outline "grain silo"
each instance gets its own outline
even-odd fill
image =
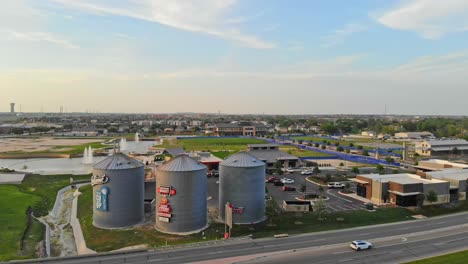
[[[206,166],[185,154],[181,154],[163,164],[157,168],[156,177],[156,221],[155,228],[161,232],[173,234],[187,234],[199,232],[207,227],[207,171]]]
[[[117,153],[99,162],[94,165],[92,180],[93,190],[93,225],[99,228],[103,228],[108,229],[129,227],[140,223],[144,221],[144,177],[145,173],[143,164],[121,153]]]
[[[220,163],[219,194],[219,217],[223,222],[225,219],[225,206],[228,202],[233,210],[232,219],[234,224],[249,224],[261,222],[265,220],[265,163],[259,160],[245,152],[240,152],[229,157]]]

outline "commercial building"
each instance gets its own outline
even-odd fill
[[[420,173],[419,174],[427,179],[437,179],[446,181],[450,183],[450,201],[462,200],[466,200],[466,194],[468,186],[468,170],[452,169],[445,169],[447,170],[436,171],[432,172]]]
[[[434,139],[435,137],[433,133],[427,132],[398,132],[400,133],[395,133],[394,137],[398,139]]]
[[[441,156],[461,153],[464,151],[468,150],[468,141],[460,139],[453,140],[428,140],[415,143],[415,152],[422,156]]]
[[[360,175],[353,179],[351,179],[357,183],[357,195],[368,199],[375,204],[381,204],[388,203],[403,207],[414,206],[418,206],[418,195],[422,194],[426,197],[432,190],[437,194],[437,200],[434,204],[450,203],[450,186],[449,182],[435,178],[431,179],[425,179],[417,175],[411,174],[395,174],[387,175],[371,174],[369,175]],[[431,203],[425,200],[424,205]]]
[[[418,169],[418,170],[425,171],[439,171],[449,169],[468,169],[468,165],[466,164],[451,162],[446,160],[434,159],[430,159],[428,160],[423,160],[419,161],[417,166],[414,167]]]
[[[266,168],[273,168],[278,161],[282,167],[287,168],[291,167],[292,168],[300,166],[300,159],[297,157],[280,150],[279,145],[273,144],[249,144],[248,147],[248,153],[258,159],[266,163]]]
[[[269,127],[262,123],[253,122],[251,123],[247,123],[241,122],[243,123],[232,123],[214,124],[214,135],[217,136],[261,136],[265,135],[269,133]]]

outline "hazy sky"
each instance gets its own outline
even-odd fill
[[[387,104],[388,113],[417,114],[468,114],[468,0],[355,0],[351,1],[337,0],[148,0],[1,0],[0,8],[0,111],[9,111],[9,102],[13,101],[25,111],[58,111],[61,104],[69,111],[97,110],[101,112],[179,112],[270,113],[317,114],[334,113],[383,113]]]

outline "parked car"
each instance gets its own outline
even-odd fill
[[[295,170],[291,168],[287,168],[286,171],[286,172],[290,173],[294,173],[295,171]]]
[[[212,171],[207,171],[207,177],[212,177],[213,176]]]
[[[360,240],[356,240],[351,242],[350,247],[355,250],[358,251],[366,249],[372,249],[373,245],[369,242]]]
[[[344,189],[345,187],[346,186],[342,183],[336,182],[332,182],[328,183],[328,188],[332,188],[331,189],[335,188],[339,188]]]
[[[294,191],[297,189],[295,187],[289,186],[283,186],[282,189],[284,191]]]
[[[219,177],[219,171],[217,170],[212,170],[212,175],[215,177]]]
[[[272,176],[271,176],[267,178],[266,179],[266,183],[274,183],[275,181],[279,181],[280,179],[276,177]]]
[[[287,178],[282,178],[281,181],[282,183],[287,184],[291,184],[295,183],[295,181],[291,179]]]
[[[274,186],[284,186],[284,183],[282,181],[278,180],[273,182]]]
[[[301,175],[312,175],[313,173],[313,171],[309,170],[305,170],[301,172]]]

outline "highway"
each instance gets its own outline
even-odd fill
[[[397,263],[402,259],[410,259],[444,253],[450,251],[468,248],[468,212],[454,215],[389,224],[333,231],[305,234],[283,238],[269,238],[220,243],[202,247],[184,247],[177,249],[157,249],[153,251],[121,254],[107,254],[80,258],[74,257],[34,261],[42,263],[160,263],[168,264],[175,263],[229,263],[246,261],[246,263],[342,263]],[[375,248],[369,251],[354,252],[348,248],[349,241],[358,240],[368,240],[374,243]]]

